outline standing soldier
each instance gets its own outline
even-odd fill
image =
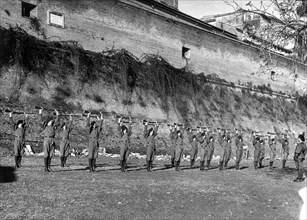
[[[44,130],[44,140],[43,144],[44,158],[45,168],[45,172],[51,172],[51,159],[53,155],[55,146],[55,142],[54,140],[55,136],[55,132],[59,125],[59,113],[56,109],[55,111],[56,115],[56,119],[54,121],[53,117],[49,116],[48,116],[46,120],[43,120],[43,118],[42,113],[43,109],[39,109],[39,114],[41,118],[42,123],[42,127]]]
[[[61,128],[62,130],[59,135],[60,137],[60,155],[61,167],[65,167],[64,166],[68,167],[68,165],[66,163],[70,147],[70,145],[69,136],[73,128],[72,123],[72,116],[70,116],[70,119],[68,124],[67,125],[64,121],[61,126]]]
[[[14,146],[15,164],[16,168],[18,168],[22,167],[21,162],[22,157],[24,149],[25,143],[25,133],[29,123],[28,115],[26,113],[25,116],[25,121],[21,120],[18,120],[18,122],[16,124],[13,120],[12,116],[12,112],[10,112],[9,115],[10,122],[11,128],[14,133],[15,138],[14,142]]]
[[[225,134],[226,139],[225,140],[223,143],[224,153],[223,158],[224,168],[227,169],[227,166],[231,156],[232,151],[231,146],[231,138],[230,134]]]
[[[237,148],[236,151],[236,170],[240,170],[239,165],[241,161],[243,153],[243,144],[244,146],[243,142],[242,131],[239,135],[238,130],[236,130],[235,144]]]
[[[121,172],[126,172],[126,162],[128,158],[130,145],[130,137],[132,133],[132,122],[130,117],[129,122],[128,128],[124,125],[123,124],[122,118],[119,118],[118,125],[118,130],[119,136],[121,140],[120,149],[120,160]]]
[[[179,130],[177,132],[176,144],[175,155],[175,170],[177,171],[181,171],[180,167],[180,163],[182,155],[184,148],[183,133],[183,129],[182,131],[179,127]]]
[[[155,137],[157,136],[157,132],[159,127],[158,123],[155,124],[154,128],[152,128],[148,129],[148,122],[146,122],[144,128],[144,134],[143,132],[144,137],[146,140],[147,149],[146,150],[147,170],[149,172],[153,171],[152,170],[152,165],[154,158],[156,150],[155,141]]]
[[[304,142],[305,142],[305,138],[303,134],[301,134],[297,137],[299,138],[299,142],[296,147],[294,154],[294,158],[296,166],[298,170],[298,175],[296,179],[293,181],[297,182],[301,182],[304,181],[304,176],[303,178],[304,170],[303,161],[305,160],[305,156],[307,152],[307,147]]]
[[[200,170],[203,171],[204,171],[204,165],[205,161],[204,161],[207,154],[208,156],[208,151],[207,140],[205,134],[205,132],[201,133],[201,127],[200,129],[196,137],[197,137],[197,141],[199,142],[200,146],[200,152],[199,150],[200,158]]]
[[[275,138],[271,138],[271,135],[269,135],[269,139],[268,144],[270,148],[270,169],[272,170],[274,169],[273,164],[275,159],[276,153],[276,142]]]
[[[224,131],[223,135],[220,129],[218,129],[218,142],[222,150],[221,152],[219,164],[219,170],[223,170],[223,162],[224,150],[224,146],[225,146],[224,142],[226,142],[226,138],[225,133]]]
[[[254,132],[252,134],[252,139],[253,137],[252,141],[254,148],[254,168],[257,169],[258,169],[258,165],[260,153],[260,139],[258,135]]]
[[[192,133],[192,129],[189,129],[188,132],[188,138],[191,145],[190,162],[190,168],[193,168],[198,151],[198,144],[197,140],[196,135],[193,135]]]
[[[287,137],[287,134],[283,134],[283,136],[282,138],[279,134],[278,140],[281,144],[282,145],[283,153],[282,167],[284,170],[285,166],[285,165],[289,155],[289,141]]]
[[[175,153],[176,144],[177,138],[178,137],[177,134],[177,127],[178,129],[177,125],[172,126],[171,124],[169,128],[170,129],[170,133],[169,135],[171,142],[170,152],[171,160],[171,166],[174,167]]]
[[[262,162],[264,158],[265,154],[265,143],[264,139],[261,139],[260,142],[260,147],[259,151],[260,149],[259,156],[259,161],[258,159],[259,164],[259,168],[263,168]]]
[[[98,158],[99,142],[99,135],[102,130],[103,117],[102,113],[100,119],[97,115],[97,122],[94,121],[90,122],[90,114],[92,113],[88,113],[87,117],[86,126],[89,130],[89,139],[88,150],[89,170],[91,172],[95,172],[96,162],[97,156]]]
[[[208,150],[206,157],[205,155],[207,165],[207,169],[211,168],[210,167],[210,164],[212,156],[214,149],[214,144],[215,140],[213,135],[210,135],[207,143],[207,152]],[[208,134],[209,136],[209,133]]]
[[[212,138],[213,136],[212,142],[214,142],[209,144],[210,149],[209,150],[209,160],[207,165],[208,167],[208,169],[212,166],[210,165],[211,163],[215,148],[215,139],[213,135],[214,135],[214,132],[212,132]]]

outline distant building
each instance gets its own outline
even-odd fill
[[[290,55],[292,52],[289,50],[275,44],[271,44],[261,37],[258,31],[260,27],[266,23],[267,21],[257,14],[244,12],[244,11],[239,10],[233,12],[215,15],[205,16],[199,19],[207,23],[215,26],[233,34],[243,41],[251,43],[257,45],[266,45],[270,44],[269,48],[276,52],[281,53],[285,55]]]

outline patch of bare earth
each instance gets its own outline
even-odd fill
[[[213,163],[214,169],[202,172],[198,168],[190,169],[187,161],[182,163],[183,172],[175,172],[173,168],[169,168],[169,161],[154,161],[154,172],[148,173],[145,167],[145,161],[134,159],[128,161],[128,173],[120,173],[118,159],[99,157],[97,161],[97,173],[91,173],[86,169],[87,163],[87,158],[68,158],[69,168],[61,168],[59,158],[53,158],[52,163],[53,173],[44,173],[43,158],[33,157],[27,157],[22,160],[23,167],[17,170],[7,167],[12,167],[14,163],[13,157],[2,157],[0,162],[1,168],[0,213],[1,219],[137,219],[287,219],[298,219],[300,209],[302,202],[297,192],[301,188],[306,185],[306,181],[301,183],[295,183],[291,180],[297,175],[292,161],[287,164],[291,167],[282,171],[280,161],[275,164],[276,168],[273,172],[267,167],[255,171],[251,161],[243,161],[241,165],[242,169],[238,172],[232,168],[222,171],[217,170],[217,162]],[[4,172],[12,172],[16,179],[4,179]],[[234,161],[231,161],[230,166],[234,166]]]

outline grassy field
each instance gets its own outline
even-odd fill
[[[173,168],[169,168],[169,161],[154,161],[154,172],[148,173],[145,168],[145,160],[132,159],[128,161],[128,172],[124,173],[120,172],[117,159],[99,157],[97,162],[98,166],[96,173],[91,173],[86,169],[87,163],[87,158],[68,158],[69,168],[61,168],[59,158],[54,158],[52,162],[53,173],[44,173],[43,158],[37,157],[27,157],[22,160],[23,167],[17,170],[13,169],[14,162],[13,157],[0,157],[0,213],[1,219],[138,219],[298,219],[302,202],[297,191],[306,185],[306,181],[297,184],[292,181],[296,174],[293,161],[288,163],[289,169],[282,170],[280,161],[275,163],[276,168],[273,172],[267,167],[269,161],[265,161],[266,167],[256,171],[253,168],[251,161],[243,161],[241,165],[242,169],[238,172],[232,168],[234,161],[230,162],[230,169],[220,171],[216,168],[201,173],[198,168],[190,169],[187,161],[182,163],[183,172],[175,172]],[[217,167],[217,160],[212,164]]]

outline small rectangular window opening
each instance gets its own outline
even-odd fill
[[[38,5],[29,4],[31,3],[21,2],[22,12],[22,17],[30,17],[31,15],[31,11],[33,11],[37,6]]]
[[[190,59],[190,48],[184,47],[182,47],[182,58],[189,59]]]

